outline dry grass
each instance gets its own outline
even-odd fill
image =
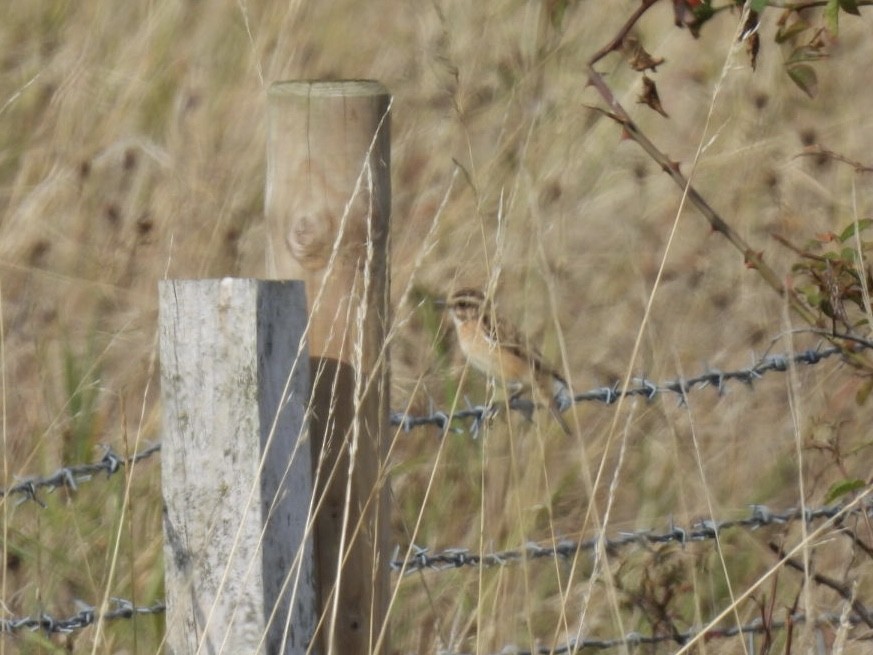
[[[509,2],[152,3],[16,2],[0,24],[0,266],[2,277],[5,480],[94,458],[96,443],[108,442],[120,452],[161,436],[155,362],[156,283],[159,278],[263,274],[263,206],[266,84],[289,78],[377,78],[393,92],[393,289],[404,289],[458,160],[464,168],[413,285],[428,294],[495,279],[499,303],[583,389],[622,379],[628,370],[658,379],[744,366],[790,326],[779,300],[691,208],[680,215],[675,241],[666,249],[681,194],[633,142],[621,140],[614,124],[583,106],[600,104],[585,82],[584,61],[617,29],[635,3],[574,3],[559,34],[545,22],[538,3]],[[393,464],[393,536],[401,545],[421,513],[420,544],[493,549],[608,532],[686,523],[700,516],[736,517],[750,502],[780,507],[822,503],[829,485],[847,477],[867,478],[869,408],[853,401],[860,384],[850,369],[831,363],[762,381],[752,393],[734,386],[724,398],[700,391],[682,408],[670,400],[577,408],[579,436],[567,440],[554,426],[501,417],[481,441],[452,435],[443,446],[428,429],[401,436]],[[810,140],[871,164],[873,88],[867,83],[873,11],[844,23],[830,60],[818,63],[821,95],[809,101],[785,77],[768,19],[759,71],[752,73],[742,52],[729,55],[737,17],[726,13],[707,26],[699,42],[673,26],[669,3],[663,2],[639,26],[647,48],[668,61],[656,76],[669,120],[635,106],[642,129],[687,170],[700,143],[706,143],[694,176],[699,189],[785,275],[793,259],[768,236],[774,231],[799,241],[871,214],[870,180],[837,163],[793,156]],[[754,583],[774,561],[765,541],[798,542],[798,526],[723,537],[720,556],[711,543],[632,552],[598,563],[599,580],[588,581],[594,562],[536,563],[511,568],[407,577],[392,616],[396,652],[492,652],[511,642],[527,647],[574,635],[584,611],[586,635],[651,631],[651,613],[639,606],[651,589],[676,592],[668,607],[680,628],[713,616]],[[124,477],[90,483],[76,495],[47,498],[47,507],[4,504],[4,609],[11,614],[71,614],[75,598],[96,602],[107,593],[146,603],[162,595],[160,467],[154,461],[137,468],[127,513],[122,514]],[[451,404],[462,364],[441,319],[397,298],[396,317],[407,321],[392,347],[393,403],[421,410]],[[832,535],[806,550],[818,570],[859,581],[858,598],[871,599],[869,561]],[[162,620],[146,618],[107,626],[93,651],[151,653],[158,649]],[[32,633],[0,640],[0,652],[92,652],[93,629],[53,642]],[[613,55],[600,69],[628,108],[638,92],[638,79]],[[785,571],[754,594],[789,607],[803,587],[801,575]],[[839,598],[809,583],[810,611],[839,610]],[[701,646],[701,653],[743,652],[738,640]],[[481,401],[485,385],[472,373],[462,393]],[[801,336],[778,340],[776,351],[815,344]],[[644,311],[662,260],[665,269],[646,323]],[[814,635],[798,627],[794,647],[807,653]],[[759,612],[746,601],[731,618],[747,621]],[[111,553],[120,538],[120,561],[110,580]],[[426,482],[436,466],[434,491],[423,505]],[[629,360],[638,331],[643,330],[639,357]],[[840,457],[812,442],[840,447]],[[701,133],[711,104],[710,132]]]

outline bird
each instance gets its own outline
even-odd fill
[[[549,410],[566,434],[571,435],[571,430],[561,414],[561,408],[571,401],[567,382],[528,341],[513,324],[496,314],[482,291],[472,288],[463,288],[451,294],[445,302],[453,321],[461,350],[469,364],[490,378],[510,393],[510,403],[529,391],[535,404],[542,399],[548,403]]]

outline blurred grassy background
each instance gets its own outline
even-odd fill
[[[601,103],[586,83],[585,62],[622,24],[637,2],[571,2],[559,27],[547,20],[548,2],[497,0],[493,2],[196,2],[169,0],[126,4],[42,0],[9,4],[0,27],[0,260],[3,326],[4,482],[95,458],[101,442],[121,453],[160,437],[156,352],[156,281],[162,277],[257,276],[264,273],[263,208],[266,88],[272,81],[299,78],[375,78],[393,92],[392,289],[414,285],[417,298],[497,278],[498,303],[554,361],[562,362],[578,391],[623,378],[680,201],[680,192],[613,123],[585,107]],[[668,398],[616,407],[579,406],[577,438],[566,439],[552,426],[499,417],[485,439],[451,435],[442,448],[434,430],[401,435],[393,456],[394,539],[401,545],[421,513],[419,544],[494,549],[594,534],[595,524],[582,525],[593,499],[603,513],[609,484],[615,485],[606,532],[689,523],[700,516],[737,517],[750,502],[784,508],[804,501],[819,505],[833,481],[868,475],[870,409],[853,400],[861,382],[848,368],[830,363],[789,376],[771,376],[753,387],[695,393],[684,408]],[[795,158],[803,146],[815,142],[871,165],[873,88],[865,82],[873,50],[873,12],[845,18],[829,59],[816,64],[821,93],[810,100],[788,80],[772,38],[776,14],[765,13],[759,69],[752,73],[743,50],[730,54],[739,16],[727,11],[706,26],[699,41],[674,26],[670,2],[661,2],[640,22],[637,34],[651,53],[668,61],[654,76],[669,120],[635,103],[640,80],[616,54],[597,67],[640,125],[687,173],[699,144],[706,143],[694,176],[699,189],[781,274],[788,275],[793,256],[769,237],[775,231],[798,242],[872,214],[870,179],[824,158]],[[577,568],[564,604],[570,566],[545,562],[483,572],[462,571],[406,578],[392,616],[395,651],[432,653],[443,647],[481,653],[573,635],[584,608],[587,634],[609,636],[653,629],[644,588],[675,591],[669,609],[680,628],[713,615],[727,604],[726,570],[736,595],[773,563],[760,533],[725,535],[720,560],[712,544],[634,552],[606,564],[609,574],[589,585],[590,561]],[[96,603],[107,592],[146,604],[162,595],[160,467],[155,459],[136,468],[131,501],[123,514],[123,476],[85,485],[75,498],[60,492],[46,506],[4,504],[6,560],[3,603],[11,615],[74,613],[74,598]],[[779,300],[691,208],[681,215],[633,371],[656,380],[748,365],[790,326]],[[452,403],[462,364],[442,316],[394,297],[399,333],[392,347],[392,406],[424,411]],[[152,653],[158,648],[162,620],[148,617],[107,626],[95,652]],[[848,540],[810,550],[818,568],[859,580],[858,597],[871,599],[870,568],[853,557]],[[30,634],[0,639],[3,652],[91,652],[94,630],[51,640]],[[803,581],[787,572],[757,597],[777,595],[780,608],[791,604]],[[455,171],[454,159],[464,167],[425,251],[422,243]],[[461,393],[480,403],[486,385],[472,372]],[[835,594],[812,589],[816,610],[838,609]],[[776,351],[817,343],[798,336],[776,342]],[[738,652],[738,642],[706,645],[706,652]],[[118,573],[110,580],[110,555],[121,541]],[[797,526],[766,536],[793,543]],[[742,621],[759,614],[748,602],[738,609]],[[594,492],[590,484],[602,462],[605,477]],[[434,492],[422,502],[435,467]]]

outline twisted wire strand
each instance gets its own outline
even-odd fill
[[[0,497],[6,497],[16,495],[20,496],[16,504],[32,501],[45,508],[45,504],[38,496],[37,492],[42,489],[48,489],[50,493],[62,487],[74,492],[78,490],[79,483],[92,480],[97,473],[105,472],[107,479],[118,472],[124,467],[150,457],[161,449],[161,443],[157,443],[127,458],[122,457],[117,454],[108,446],[104,446],[104,452],[101,458],[94,462],[86,464],[61,467],[46,477],[30,476],[5,489],[0,488]]]
[[[43,612],[36,616],[0,619],[0,633],[13,633],[24,630],[31,631],[41,630],[47,633],[72,633],[94,624],[99,620],[112,621],[119,619],[131,619],[138,615],[160,614],[165,612],[166,606],[162,601],[158,601],[150,606],[135,606],[131,601],[115,597],[110,598],[114,608],[101,614],[93,607],[77,601],[83,607],[77,614],[64,618],[56,618]]]
[[[634,385],[623,392],[617,383],[609,387],[601,387],[577,394],[560,408],[564,412],[572,403],[597,402],[612,405],[621,397],[641,396],[651,401],[661,395],[673,394],[681,404],[689,392],[713,386],[721,396],[729,382],[741,382],[754,390],[754,382],[771,372],[787,372],[792,365],[802,364],[812,366],[844,352],[843,348],[833,346],[822,349],[809,349],[800,352],[766,356],[759,359],[750,367],[729,371],[710,369],[692,378],[679,378],[658,383],[643,377],[634,379]],[[61,467],[47,477],[29,476],[7,488],[0,488],[0,497],[17,495],[21,497],[16,504],[32,501],[45,508],[45,504],[37,495],[38,490],[47,489],[51,492],[62,487],[72,491],[78,490],[79,483],[92,480],[97,473],[105,472],[109,478],[123,467],[150,457],[162,448],[158,442],[128,458],[120,457],[107,445],[102,457],[93,463]],[[427,415],[414,415],[400,411],[390,411],[390,423],[406,432],[422,426],[434,426],[443,431],[464,432],[466,429],[453,425],[457,421],[470,420],[467,430],[475,436],[481,428],[495,413],[496,407],[492,405],[473,405],[468,402],[466,408],[450,414],[441,410],[436,410]],[[510,408],[530,416],[535,407],[529,399],[517,398],[509,402]],[[852,345],[855,350],[872,348],[873,344],[862,342]]]
[[[652,645],[671,642],[681,646],[700,634],[700,628],[693,628],[673,634],[654,635],[648,636],[633,632],[623,637],[611,638],[588,638],[572,639],[555,647],[539,646],[533,650],[521,649],[514,645],[507,645],[493,655],[566,655],[578,652],[586,648],[597,650],[607,650],[627,646]],[[760,618],[743,625],[724,628],[708,629],[704,631],[705,640],[724,639],[749,634],[760,634],[775,630],[782,630],[794,625],[807,622],[806,613],[797,612],[782,620],[774,620],[766,623]],[[839,626],[847,624],[853,626],[863,622],[855,613],[832,613],[816,614],[813,624],[818,627],[826,625]],[[441,651],[441,655],[468,655],[455,651]]]
[[[44,612],[34,616],[0,619],[0,633],[12,634],[23,630],[34,632],[39,630],[51,634],[68,634],[76,632],[96,623],[100,618],[104,621],[135,618],[140,615],[156,615],[166,612],[166,604],[159,600],[149,606],[136,606],[128,600],[112,596],[111,601],[116,607],[100,615],[93,606],[84,605],[77,614],[63,618],[56,618]],[[503,647],[497,655],[527,655],[570,654],[585,648],[604,650],[620,647],[675,642],[680,645],[686,643],[700,633],[700,629],[693,627],[683,632],[667,635],[645,635],[633,632],[622,637],[573,639],[556,647],[539,647],[533,650],[526,650],[510,645]],[[759,634],[771,630],[781,630],[792,624],[804,623],[807,619],[804,613],[798,612],[783,620],[776,620],[765,623],[759,618],[744,625],[709,629],[705,632],[706,639],[726,639],[742,634]],[[817,615],[815,625],[857,625],[863,621],[856,613],[834,612]],[[445,655],[463,655],[457,651],[440,651]]]
[[[741,382],[754,390],[754,382],[764,377],[766,373],[788,371],[792,365],[815,365],[827,359],[844,353],[846,349],[836,346],[822,349],[808,349],[800,352],[769,355],[759,359],[750,367],[729,371],[709,369],[694,377],[673,379],[659,383],[644,377],[633,378],[633,385],[623,392],[618,382],[608,387],[600,387],[577,394],[568,402],[559,407],[561,411],[568,409],[571,404],[585,402],[598,402],[608,405],[614,404],[622,397],[640,396],[651,402],[661,395],[674,394],[681,405],[689,392],[709,387],[715,388],[719,395],[724,395],[728,382]],[[391,424],[407,432],[422,426],[434,426],[443,431],[463,432],[462,428],[453,426],[454,421],[471,420],[469,431],[475,434],[487,420],[493,416],[496,407],[488,405],[471,405],[468,400],[466,408],[450,414],[438,409],[426,415],[414,415],[399,411],[391,411]],[[509,408],[529,416],[534,409],[533,403],[528,399],[516,398],[509,401]],[[872,347],[864,342],[852,345],[854,351]]]
[[[839,504],[806,509],[792,508],[782,512],[774,512],[764,505],[750,505],[750,515],[745,518],[719,521],[714,519],[702,519],[685,528],[671,524],[664,533],[645,530],[619,533],[616,537],[604,539],[604,545],[607,550],[615,552],[624,547],[635,544],[652,545],[674,542],[683,545],[694,542],[713,540],[724,531],[733,528],[742,528],[753,531],[765,526],[786,524],[803,519],[808,524],[817,521],[831,519],[841,513],[843,505]],[[521,548],[478,554],[465,547],[454,547],[431,553],[429,548],[413,545],[411,555],[406,560],[397,558],[400,548],[396,547],[389,566],[396,572],[403,570],[405,575],[424,570],[443,571],[467,567],[474,568],[504,566],[527,560],[535,560],[549,558],[571,558],[578,552],[593,551],[599,542],[598,536],[579,541],[562,540],[551,546],[543,546],[530,541]],[[845,512],[842,523],[847,517],[873,514],[873,500],[868,500],[861,506]]]

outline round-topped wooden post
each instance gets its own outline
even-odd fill
[[[389,580],[388,514],[384,486],[384,460],[389,426],[387,353],[384,346],[388,314],[388,233],[390,206],[390,175],[389,92],[374,81],[294,81],[273,84],[269,91],[269,120],[265,209],[269,234],[268,267],[272,276],[304,280],[309,312],[308,340],[312,381],[312,407],[310,426],[315,478],[314,531],[322,621],[319,633],[324,653],[371,653],[385,622]]]

